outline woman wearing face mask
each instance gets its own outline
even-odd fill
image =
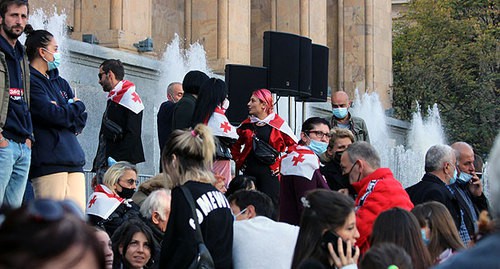
[[[289,153],[283,157],[281,164],[280,201],[280,214],[279,218],[281,222],[285,222],[294,225],[298,225],[303,209],[302,199],[308,191],[319,188],[329,189],[325,179],[319,170],[320,166],[320,162],[318,156],[326,151],[329,139],[329,123],[324,119],[317,117],[313,117],[306,120],[302,125],[301,138],[298,145],[291,147]]]
[[[432,260],[436,263],[442,263],[458,251],[464,248],[453,219],[447,208],[443,204],[433,201],[417,205],[411,212],[417,219],[420,225],[423,239],[429,251]]]
[[[87,116],[84,103],[76,97],[67,81],[59,76],[58,68],[62,57],[58,51],[59,46],[52,34],[44,30],[33,30],[31,26],[26,28],[27,38],[25,43],[27,56],[30,62],[31,102],[31,112],[36,140],[32,148],[32,156],[29,176],[33,185],[35,198],[70,199],[75,200],[83,211],[85,207],[85,180],[82,167],[85,163],[85,155],[76,137],[85,127]]]
[[[232,155],[235,162],[237,171],[243,171],[244,175],[254,176],[256,179],[256,189],[268,195],[272,200],[277,212],[278,209],[280,185],[278,178],[278,174],[280,170],[280,157],[276,158],[272,164],[266,164],[256,156],[253,147],[254,134],[258,139],[267,143],[279,153],[287,151],[287,148],[296,144],[297,139],[288,125],[281,117],[274,112],[272,95],[270,91],[266,89],[260,89],[253,92],[248,105],[250,117],[243,121],[237,130],[239,137],[231,150]]]
[[[226,98],[227,94],[227,88],[225,82],[216,78],[210,78],[201,85],[196,103],[196,109],[193,115],[192,124],[192,128],[197,124],[202,123],[208,126],[215,137],[216,147],[216,160],[214,161],[212,171],[216,174],[224,178],[224,188],[227,187],[231,178],[231,172],[230,159],[232,158],[230,150],[231,145],[235,142],[238,137],[235,127],[230,124],[225,114],[225,112],[229,106],[229,102]]]
[[[139,217],[139,208],[131,199],[137,186],[137,170],[134,164],[123,161],[114,163],[106,172],[103,178],[103,184],[99,184],[95,187],[94,192],[90,195],[86,209],[86,213],[88,216],[88,221],[93,225],[102,227],[111,237],[114,232],[121,224],[129,219]]]

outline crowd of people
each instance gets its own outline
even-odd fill
[[[298,268],[390,269],[461,268],[500,268],[497,255],[500,240],[496,222],[500,214],[500,135],[490,155],[491,206],[483,191],[481,164],[472,147],[465,142],[432,146],[425,155],[425,175],[418,183],[405,189],[388,168],[382,167],[378,152],[370,143],[369,133],[363,119],[350,115],[350,97],[342,90],[331,95],[332,116],[328,118],[312,117],[304,121],[298,138],[284,120],[275,112],[273,96],[268,89],[254,89],[247,105],[249,117],[235,127],[226,117],[228,89],[224,81],[196,70],[187,73],[182,82],[174,82],[167,86],[167,99],[158,112],[158,134],[161,152],[161,172],[139,185],[137,163],[145,161],[141,137],[142,119],[144,107],[133,83],[125,79],[125,70],[121,60],[107,59],[98,68],[98,82],[108,97],[98,137],[98,148],[93,164],[93,193],[85,198],[84,153],[76,137],[85,128],[87,114],[84,103],[75,95],[67,81],[59,76],[60,58],[57,41],[49,31],[32,29],[28,24],[28,2],[23,0],[1,0],[0,5],[0,63],[3,92],[0,96],[0,202],[0,268]],[[28,178],[33,186],[35,199],[23,204],[22,199]],[[24,47],[17,39],[24,31],[28,35]]]

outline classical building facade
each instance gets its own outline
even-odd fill
[[[385,108],[389,108],[391,103],[392,65],[391,56],[392,4],[398,7],[406,1],[374,0],[70,0],[41,0],[30,2],[31,10],[41,8],[51,12],[56,5],[58,11],[66,13],[71,39],[82,40],[82,35],[92,35],[99,41],[99,45],[141,54],[148,57],[159,58],[176,33],[185,41],[185,46],[198,41],[204,46],[211,68],[218,73],[223,73],[227,63],[261,66],[263,61],[263,31],[287,32],[310,37],[315,44],[325,45],[330,48],[329,61],[329,85],[332,91],[344,90],[352,96],[356,87],[360,93],[375,91],[378,93]],[[139,52],[133,44],[150,37],[155,44],[152,52]]]

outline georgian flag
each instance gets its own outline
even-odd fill
[[[114,102],[119,104],[127,108],[132,111],[136,114],[140,113],[144,108],[144,106],[140,97],[137,93],[135,85],[131,82],[126,80],[122,80],[115,86],[113,90],[110,91],[108,95],[108,99],[110,99]]]
[[[89,201],[86,208],[86,214],[93,215],[106,219],[115,211],[118,206],[126,200],[116,195],[104,185],[101,184],[95,187],[95,192],[89,197]]]
[[[307,147],[302,145],[298,145],[290,150],[292,151],[284,156],[281,161],[281,174],[285,176],[300,176],[305,178],[311,180],[314,173],[320,166],[320,162],[316,154]]]
[[[243,120],[242,124],[249,122],[254,123],[263,123],[267,124],[276,129],[284,133],[294,140],[297,144],[298,143],[298,139],[297,138],[290,127],[288,125],[280,116],[273,112],[273,113],[269,114],[267,117],[262,120],[261,120],[256,117],[252,115],[244,121]]]
[[[238,135],[236,131],[236,127],[232,126],[226,116],[223,109],[218,106],[217,106],[214,112],[209,119],[207,123],[207,126],[211,128],[212,131],[214,136],[229,137],[229,138],[238,139]]]

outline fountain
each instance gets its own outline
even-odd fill
[[[35,10],[28,21],[37,29],[47,29],[56,36],[63,54],[63,63],[61,67],[61,75],[68,80],[81,99],[85,102],[89,115],[87,126],[78,138],[86,154],[87,163],[85,169],[90,170],[97,146],[97,138],[103,111],[105,107],[106,97],[97,81],[97,72],[99,64],[106,58],[120,58],[126,64],[126,78],[136,83],[138,91],[146,105],[143,120],[143,140],[146,162],[138,165],[141,174],[152,175],[158,171],[160,153],[157,136],[156,115],[160,104],[166,100],[166,87],[170,82],[181,81],[187,72],[194,69],[204,71],[210,76],[215,76],[208,66],[203,46],[197,43],[190,45],[188,49],[183,49],[181,38],[176,35],[166,49],[160,61],[154,60],[137,55],[72,40],[66,37],[65,26],[66,15],[46,15],[40,10]],[[414,113],[405,148],[400,141],[396,142],[388,127],[387,121],[391,119],[386,117],[377,93],[359,95],[357,92],[351,112],[364,119],[367,124],[371,141],[380,154],[383,166],[391,168],[395,176],[406,187],[418,182],[424,173],[424,155],[430,146],[446,142],[436,104],[427,110],[427,116],[423,117],[420,109]],[[294,107],[295,117],[288,117],[288,98],[281,98],[278,113],[288,120],[294,119],[290,126],[296,126],[296,133],[300,133],[302,107]],[[331,116],[329,104],[306,104],[307,116]]]
[[[414,113],[410,129],[407,138],[407,145],[406,149],[403,145],[397,145],[389,132],[385,114],[377,93],[365,93],[361,98],[356,90],[356,97],[353,103],[352,114],[365,119],[370,136],[371,144],[376,148],[380,155],[383,167],[389,167],[397,178],[405,188],[418,182],[424,174],[424,158],[427,151],[432,145],[439,144],[445,144],[446,142],[440,119],[439,112],[436,105],[428,109],[427,117],[423,118],[420,108]]]

